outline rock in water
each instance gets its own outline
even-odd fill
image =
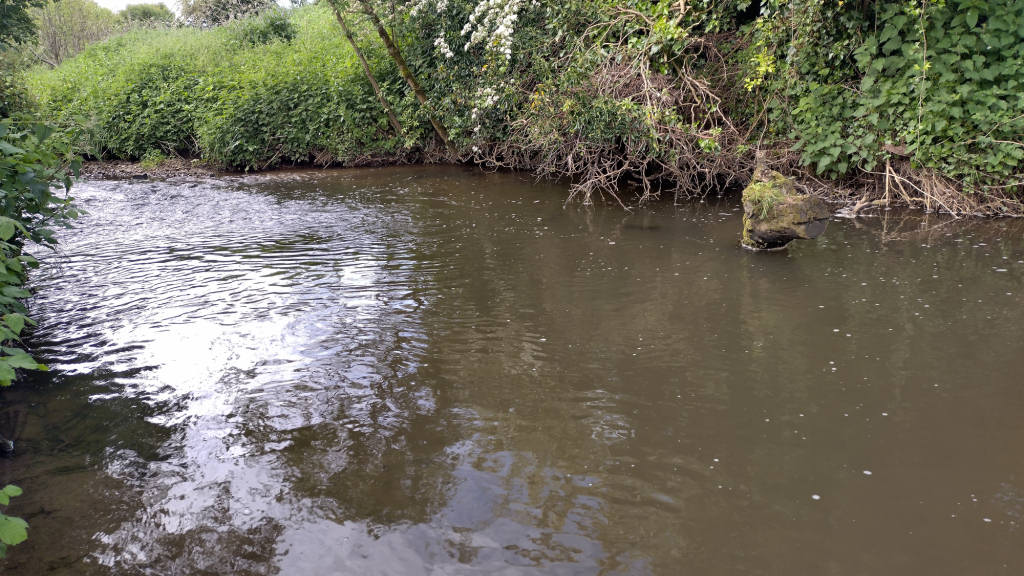
[[[744,191],[742,198],[744,211],[742,243],[745,247],[756,250],[769,250],[782,249],[795,239],[812,239],[824,232],[831,214],[826,203],[820,198],[796,192],[793,182],[778,172],[759,167],[755,172],[752,181]]]

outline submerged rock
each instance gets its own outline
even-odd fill
[[[782,249],[795,239],[812,239],[824,232],[831,214],[827,205],[822,199],[797,192],[791,180],[777,172],[760,167],[755,172],[752,181],[743,192],[743,206],[744,210],[742,243],[745,247],[756,250],[767,250]]]

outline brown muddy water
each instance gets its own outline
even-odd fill
[[[87,212],[34,276],[35,351],[53,369],[3,392],[5,423],[19,430],[15,457],[0,460],[0,479],[26,489],[8,511],[31,522],[30,537],[1,565],[4,574],[559,575],[963,575],[1024,574],[1024,223],[1013,221],[952,222],[892,212],[859,221],[835,220],[823,237],[778,254],[755,254],[739,248],[740,213],[735,198],[655,207],[629,215],[614,207],[562,208],[563,187],[450,167],[292,173],[193,181],[84,183],[75,192]]]

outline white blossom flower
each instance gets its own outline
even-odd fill
[[[433,0],[413,0],[405,4],[405,8],[407,9],[410,16],[416,16],[422,11],[426,9]],[[435,10],[439,14],[447,8],[449,0],[436,0]]]
[[[446,58],[451,58],[455,55],[445,40],[443,36],[438,36],[435,40],[434,44],[439,50]]]
[[[525,0],[481,0],[471,14],[469,20],[463,28],[461,32],[463,36],[470,35],[463,48],[465,52],[477,44],[483,44],[485,49],[510,59],[512,41],[519,12]],[[537,2],[533,1],[531,7]]]

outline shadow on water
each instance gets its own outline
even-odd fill
[[[17,456],[0,462],[0,480],[27,488],[10,509],[31,521],[31,537],[2,566],[14,574],[594,574],[1013,573],[1024,561],[1017,543],[1023,507],[1018,460],[1006,457],[1022,440],[1020,389],[1024,240],[1016,222],[959,222],[893,213],[856,221],[834,221],[822,239],[767,256],[738,248],[739,209],[733,199],[639,210],[562,208],[560,188],[449,167],[274,174],[205,181],[83,184],[78,194],[88,212],[36,276],[34,348],[54,369],[4,393],[8,411],[24,415]]]

